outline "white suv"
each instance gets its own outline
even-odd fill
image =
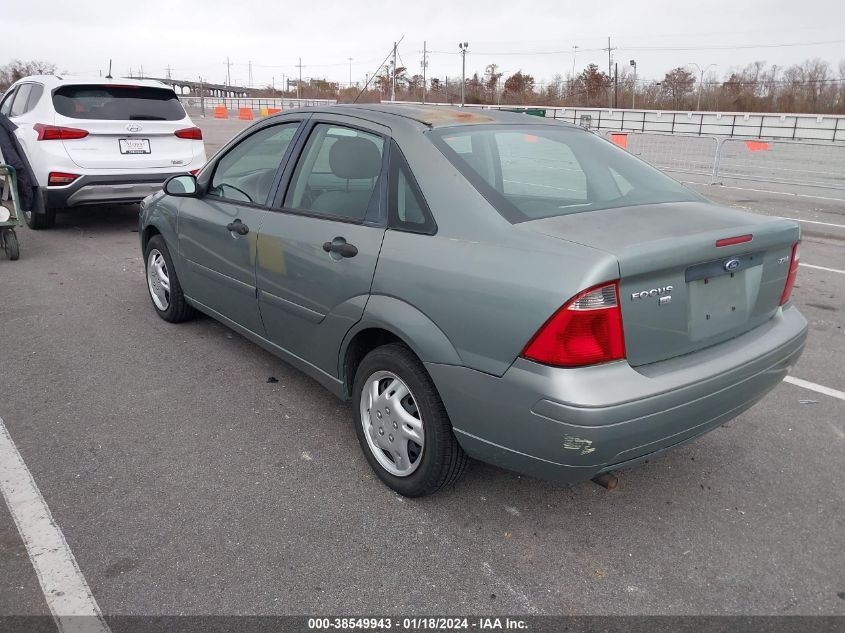
[[[31,212],[26,213],[27,224],[34,229],[51,228],[54,223],[56,210],[79,205],[118,202],[135,202],[160,189],[166,179],[175,174],[198,171],[206,160],[201,130],[194,125],[171,88],[157,81],[147,80],[64,77],[51,75],[25,77],[11,86],[0,101],[0,113],[5,114],[18,126],[16,134],[34,172],[42,195]]]

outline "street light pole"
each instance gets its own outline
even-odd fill
[[[462,58],[462,72],[461,95],[461,106],[463,107],[465,104],[465,59],[468,48],[468,42],[459,43],[459,48],[461,52]]]
[[[633,77],[632,100],[632,110],[635,109],[635,102],[636,92],[637,84],[636,86],[637,78],[637,65],[636,60],[632,59],[630,61],[630,66],[633,67],[633,73],[634,73]]]
[[[352,85],[352,63],[353,59],[354,58],[350,57],[348,58],[349,62],[349,86],[351,89]]]
[[[696,63],[689,63],[689,65],[694,66],[700,73],[700,78],[696,110],[700,112],[701,106],[701,95],[702,91],[704,74],[712,67],[717,67],[718,65],[714,63],[707,66],[703,69]]]

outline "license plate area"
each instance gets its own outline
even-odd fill
[[[740,328],[748,321],[752,308],[756,302],[761,280],[762,266],[754,266],[741,271],[719,275],[715,277],[703,278],[688,282],[687,286],[689,299],[689,334],[692,341],[701,340]]]
[[[128,139],[119,139],[119,148],[121,154],[151,154],[150,139],[134,138],[130,138]]]

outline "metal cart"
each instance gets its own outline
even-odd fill
[[[19,245],[15,229],[23,225],[23,218],[19,204],[16,172],[13,167],[0,163],[0,179],[2,179],[2,195],[0,195],[0,245],[4,250],[8,259],[13,261],[19,259]]]

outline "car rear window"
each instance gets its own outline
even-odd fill
[[[450,127],[432,130],[428,135],[434,143],[455,166],[507,220],[516,222],[609,208],[669,202],[700,200],[700,196],[646,163],[596,135],[578,128],[561,125],[518,124]]]
[[[60,87],[53,94],[53,103],[57,112],[66,117],[81,119],[120,120],[181,120],[187,115],[172,89],[134,86],[100,85],[74,85]]]

